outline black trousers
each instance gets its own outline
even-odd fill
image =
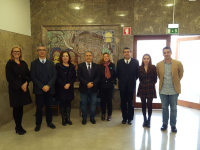
[[[16,125],[16,129],[18,129],[22,128],[21,122],[22,124],[23,110],[23,106],[18,106],[20,107],[13,107],[13,117]]]
[[[112,105],[113,93],[114,89],[113,87],[111,88],[100,88],[99,90],[101,101],[101,106],[102,114],[106,114],[106,106],[107,104],[108,115],[112,115]]]
[[[60,100],[60,108],[72,107],[71,106],[71,100]]]
[[[36,94],[36,103],[37,107],[36,114],[36,125],[41,125],[42,123],[42,111],[44,104],[46,108],[46,120],[47,124],[51,123],[52,121],[52,112],[51,107],[53,99],[53,95],[51,95],[47,92],[43,92],[43,94]]]
[[[129,92],[127,88],[125,91],[120,91],[121,103],[122,116],[123,120],[133,120],[134,114],[133,98],[134,92]],[[127,105],[128,103],[128,107]]]

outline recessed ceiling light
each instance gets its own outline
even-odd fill
[[[76,10],[77,8],[77,10],[81,8],[79,7],[75,7]]]
[[[88,20],[88,23],[92,23],[93,21],[92,20]]]
[[[125,16],[125,14],[121,14],[118,16]]]
[[[121,24],[121,27],[124,27],[124,24]]]
[[[166,6],[171,7],[169,6],[173,6],[173,4],[167,4]]]

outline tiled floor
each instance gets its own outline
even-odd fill
[[[97,124],[95,125],[91,124],[88,118],[88,122],[85,126],[81,124],[82,119],[78,114],[78,109],[72,109],[72,118],[73,126],[66,125],[65,127],[61,125],[61,116],[54,116],[53,123],[57,126],[54,130],[47,127],[45,121],[45,117],[43,117],[43,123],[40,131],[36,133],[34,130],[35,124],[35,116],[34,118],[35,109],[33,109],[28,112],[24,114],[23,125],[27,132],[25,135],[21,135],[15,134],[14,127],[14,121],[9,122],[0,128],[0,150],[62,150],[175,150],[200,150],[200,111],[188,108],[178,106],[178,118],[177,127],[178,131],[176,134],[171,132],[169,127],[167,131],[161,132],[160,128],[162,124],[161,110],[154,110],[151,123],[151,128],[149,129],[142,127],[143,119],[141,109],[135,109],[135,117],[133,125],[121,124],[121,113],[118,109],[113,111],[113,116],[112,121],[109,122],[100,120],[100,113],[96,117]]]

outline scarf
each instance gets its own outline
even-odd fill
[[[109,62],[103,64],[105,68],[105,76],[108,80],[111,76],[110,71],[108,65],[111,63]]]

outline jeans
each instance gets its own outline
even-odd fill
[[[90,113],[90,119],[94,119],[95,115],[96,107],[96,103],[97,93],[91,93],[90,90],[86,93],[82,93],[80,94],[81,96],[81,105],[82,117],[83,119],[87,119],[87,105],[89,101]]]
[[[170,104],[170,125],[173,126],[171,127],[176,126],[177,110],[177,102],[179,94],[173,95],[168,95],[160,94],[160,96],[162,104],[162,111],[163,123],[164,125],[168,125],[169,115],[169,110],[168,108]]]

